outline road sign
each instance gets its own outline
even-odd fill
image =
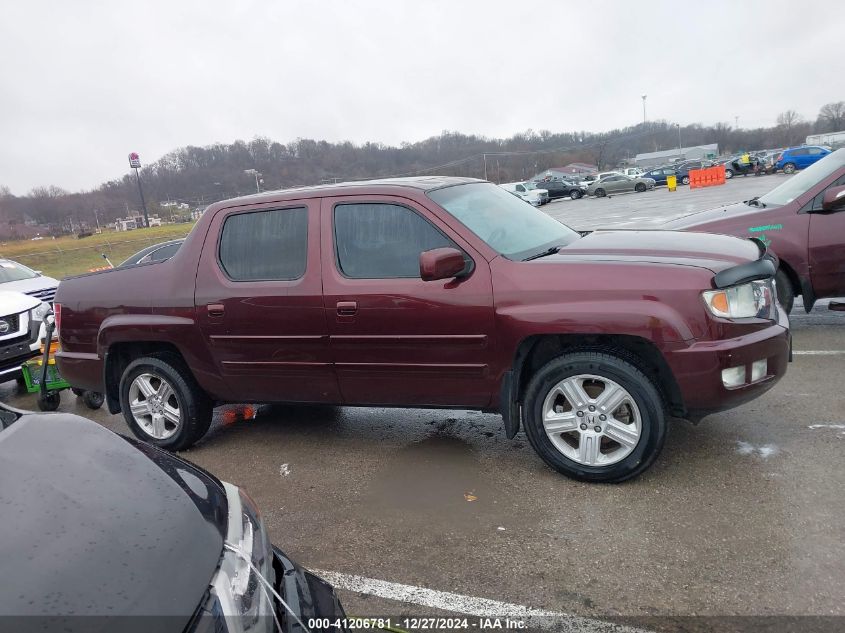
[[[131,168],[137,169],[141,167],[140,158],[138,153],[133,152],[129,154],[129,163]]]

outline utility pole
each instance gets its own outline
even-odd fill
[[[678,129],[678,143],[679,157],[681,157],[682,150],[681,135],[681,127],[679,123],[675,123]]]
[[[245,173],[254,176],[255,180],[256,189],[256,193],[261,193],[261,189],[260,186],[263,182],[262,174],[255,169],[248,169],[243,171]]]
[[[643,124],[645,125],[647,121],[646,114],[646,102],[647,96],[648,95],[645,94],[641,95],[641,96],[643,107]]]
[[[149,219],[146,205],[143,193],[139,172],[141,165],[139,155],[135,152],[129,153],[129,159],[130,167],[135,170],[135,173],[142,205],[145,225],[146,228],[149,228]]]
[[[483,154],[484,170],[484,179],[488,181],[487,164],[487,153]]]
[[[735,116],[735,126],[738,130],[738,123],[739,115]]]
[[[101,231],[100,225],[98,217],[98,210],[94,209],[95,220],[97,228],[97,232],[100,233]]]

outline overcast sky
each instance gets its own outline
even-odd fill
[[[36,185],[54,184],[72,190],[88,189],[127,171],[127,153],[137,150],[147,163],[178,147],[266,136],[284,143],[297,137],[392,143],[421,140],[446,129],[502,137],[530,129],[601,131],[642,121],[642,94],[647,94],[647,117],[690,123],[738,122],[741,127],[773,125],[778,113],[789,108],[812,120],[825,102],[845,100],[845,55],[842,43],[845,3],[840,0],[805,2],[768,0],[610,2],[514,1],[282,1],[139,0],[124,2],[0,0],[0,182],[20,196]]]

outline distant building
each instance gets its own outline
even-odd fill
[[[532,180],[557,179],[569,178],[591,174],[597,172],[596,166],[584,163],[574,162],[561,167],[552,167],[534,176]]]
[[[135,215],[124,218],[120,218],[115,221],[115,230],[120,231],[127,231],[145,227],[145,223],[143,215]],[[157,215],[149,216],[149,226],[151,227],[162,226],[162,219]]]
[[[810,135],[806,137],[806,145],[821,145],[828,146],[834,149],[845,146],[845,131],[840,131],[838,132],[834,132]]]
[[[160,206],[164,208],[175,208],[183,210],[190,208],[190,205],[186,203],[175,201],[166,201],[160,203]]]
[[[637,154],[634,160],[635,164],[639,167],[647,168],[662,165],[680,160],[694,160],[710,158],[714,158],[719,155],[718,144],[713,144],[678,148],[663,151]]]

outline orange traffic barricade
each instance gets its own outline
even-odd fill
[[[689,183],[690,189],[713,186],[722,185],[726,183],[725,170],[724,164],[717,166],[689,171]]]

